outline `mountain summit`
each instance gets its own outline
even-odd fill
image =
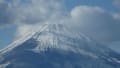
[[[81,33],[77,33],[70,30],[65,25],[61,24],[43,24],[40,29],[31,34],[12,43],[12,44],[5,48],[0,51],[0,68],[120,68],[120,55],[105,46],[90,39],[83,34]]]

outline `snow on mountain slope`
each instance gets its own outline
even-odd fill
[[[44,25],[43,25],[37,30],[28,35],[21,39],[17,41],[16,41],[9,46],[5,48],[0,51],[0,68],[120,68],[120,55],[116,53],[110,49],[101,44],[97,43],[94,41],[90,39],[83,34],[70,31],[67,27],[62,24],[46,24]]]

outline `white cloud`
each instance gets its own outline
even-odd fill
[[[24,36],[30,32],[31,32],[34,25],[20,25],[22,26],[18,26],[16,34],[16,38],[14,39],[17,39]]]
[[[16,24],[18,27],[16,34],[17,37],[25,36],[24,35],[32,30],[29,29],[31,29],[37,25],[39,23],[51,22],[52,23],[56,22],[60,22],[60,19],[64,16],[63,13],[64,15],[63,10],[63,6],[61,1],[57,0],[0,0],[0,24],[3,28],[6,25]]]
[[[12,11],[14,9],[10,6],[12,5],[10,5],[5,2],[1,0],[0,3],[0,27],[2,25],[6,25],[11,24],[9,23],[14,21],[14,15]]]
[[[20,19],[17,21],[24,23],[32,24],[33,22],[33,24],[43,22],[50,19],[52,17],[56,15],[62,11],[61,8],[61,4],[60,6],[59,2],[56,1],[58,0],[30,0],[32,1],[32,5],[31,3],[30,5],[26,7],[24,6],[20,6],[20,8],[16,10],[21,10],[17,12],[19,13],[21,14],[19,14],[17,19]],[[18,5],[17,9],[19,7]]]
[[[62,3],[58,0],[8,0],[10,1],[6,0],[1,0],[0,5],[0,25],[10,24],[17,23],[23,23],[30,24],[41,23],[52,18],[55,18],[55,16],[61,15],[62,11],[62,5],[61,5]]]
[[[114,19],[118,21],[119,23],[120,21],[120,14],[116,13],[117,14],[113,14]]]
[[[119,37],[120,32],[119,29],[120,23],[119,23],[120,21],[118,20],[118,16],[114,14],[112,14],[108,12],[103,9],[98,7],[82,6],[78,6],[74,8],[73,9],[68,16],[65,17],[64,15],[60,15],[59,12],[57,16],[56,14],[48,20],[45,20],[44,24],[46,22],[53,23],[53,22],[55,23],[62,22],[69,26],[72,30],[82,32],[86,35],[98,41],[104,42],[120,40],[120,35]],[[24,32],[25,33],[29,32],[30,29],[28,28],[30,28],[34,25],[28,25],[26,26],[22,26],[22,27],[20,26],[18,30],[19,32],[17,33],[21,35],[18,36],[24,36]],[[63,19],[59,18],[63,16]]]
[[[120,0],[113,0],[113,4],[120,9]]]
[[[33,27],[34,26],[38,25],[34,23],[46,23],[44,22],[55,23],[62,22],[66,24],[71,27],[75,32],[75,30],[81,32],[82,32],[87,35],[99,41],[107,41],[120,40],[119,33],[120,35],[119,26],[120,26],[119,23],[120,22],[119,18],[120,16],[117,14],[114,15],[106,11],[105,10],[98,7],[88,6],[77,6],[74,8],[73,8],[71,12],[67,12],[68,14],[68,16],[66,16],[64,15],[66,11],[63,10],[65,7],[60,0],[8,0],[10,1],[4,0],[0,0],[0,15],[3,15],[1,16],[0,17],[0,25],[9,24],[17,23],[18,25],[18,31],[16,33],[17,37],[25,36],[24,35],[25,33],[30,32],[30,31]]]
[[[70,16],[67,21],[68,23],[69,21],[69,25],[71,25],[70,27],[75,30],[82,32],[88,36],[89,36],[97,40],[98,41],[106,42],[107,41],[111,41],[120,40],[120,35],[119,37],[120,32],[119,29],[120,23],[119,23],[120,21],[116,20],[116,19],[113,15],[106,11],[98,7],[82,6],[78,6],[76,7],[71,11]]]

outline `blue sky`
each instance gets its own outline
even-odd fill
[[[119,10],[117,9],[116,8],[113,4],[113,0],[64,0],[64,1],[66,5],[68,10],[70,10],[76,6],[77,5],[83,5],[94,6],[98,6],[106,10],[113,12],[117,12]]]
[[[10,26],[12,27],[3,28],[5,29],[0,29],[0,48],[2,48],[10,44],[10,42],[11,44],[14,39],[14,35],[16,31],[16,27],[14,26]]]
[[[58,22],[62,20],[64,21],[62,22],[70,22],[65,24],[67,24],[70,25],[72,29],[80,31],[93,38],[99,42],[103,42],[109,44],[110,44],[113,42],[118,41],[119,43],[120,38],[119,33],[120,35],[119,28],[120,17],[119,14],[119,9],[118,7],[120,3],[119,0],[60,0],[62,1],[56,0],[9,0],[9,2],[6,0],[1,0],[0,3],[0,48],[2,48],[8,45],[13,42],[16,36],[17,36],[21,37],[25,32],[30,31],[29,28],[31,28],[37,24],[43,22],[41,23],[48,22]],[[117,46],[118,46],[117,44],[116,46],[112,46],[113,48]],[[64,15],[64,13],[67,13],[67,15]],[[119,50],[118,47],[117,50]]]

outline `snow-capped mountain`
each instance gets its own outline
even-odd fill
[[[90,39],[83,34],[81,33],[77,33],[70,30],[64,25],[62,24],[44,24],[39,29],[28,35],[12,43],[12,44],[5,48],[0,51],[0,68],[120,68],[120,55],[105,46]]]

